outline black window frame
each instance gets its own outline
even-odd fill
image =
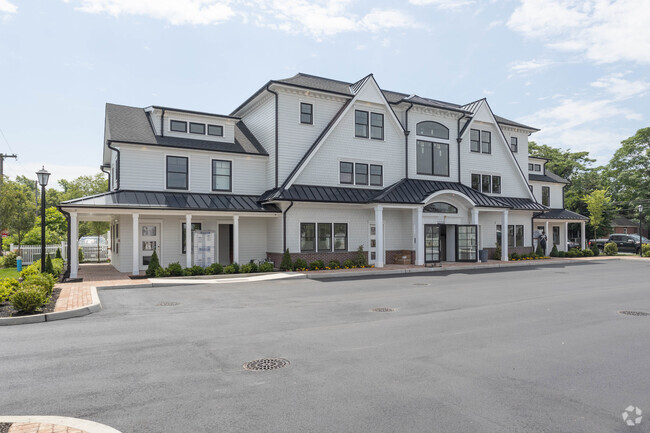
[[[511,136],[511,144],[510,142],[511,151],[515,153],[518,153],[518,139],[517,137]]]
[[[369,166],[369,185],[374,186],[383,186],[383,165],[371,164]],[[379,168],[380,173],[378,174],[380,175],[374,174],[372,173],[373,169],[374,168]],[[379,183],[373,182],[373,175],[376,179],[377,175],[379,178]]]
[[[434,213],[455,214],[459,212],[457,207],[446,202],[433,202],[423,207],[423,212],[428,213]]]
[[[491,132],[489,131],[485,131],[481,130],[481,137],[480,135],[481,141],[481,153],[487,154],[491,154]],[[487,143],[487,151],[484,151],[484,144]],[[484,135],[487,135],[488,139],[486,142],[484,139]]]
[[[541,164],[534,164],[534,171],[539,172],[541,172]]]
[[[182,222],[181,225],[181,254],[186,254],[186,244],[187,246],[186,237],[186,222]],[[202,230],[202,223],[200,222],[192,222],[191,225],[191,233],[192,233],[197,230]],[[198,225],[198,228],[193,228]]]
[[[501,194],[502,192],[502,182],[501,184],[502,177],[499,175],[492,175],[492,193],[495,194]],[[495,189],[495,179],[498,179],[499,190],[497,192]]]
[[[421,136],[440,139],[449,140],[449,130],[446,126],[441,123],[433,121],[423,121],[416,124],[416,135]],[[426,124],[433,124],[441,126],[445,132],[446,132],[444,136],[440,136],[433,134],[429,134],[422,132],[422,130]],[[432,130],[433,132],[433,127]]]
[[[301,222],[300,225],[300,251],[303,252],[316,252],[317,244],[317,242],[316,223],[312,222]],[[313,245],[313,249],[304,249],[303,246],[303,238],[307,238],[303,235],[303,227],[307,227],[305,226],[312,226],[313,230],[313,235],[312,239]]]
[[[481,175],[481,188],[480,192],[483,193],[492,193],[492,175]],[[488,179],[489,181],[489,186],[488,191],[485,191],[485,183],[484,179]]]
[[[355,179],[354,172],[354,163],[345,161],[340,161],[339,164],[339,183],[342,184],[354,184]],[[350,174],[350,181],[348,182],[344,182],[342,178],[343,173],[348,174]],[[343,171],[343,165],[349,165],[351,170],[349,172],[347,171]]]
[[[354,131],[355,133],[355,137],[360,138],[369,138],[370,123],[370,116],[368,111],[360,110],[355,110],[355,119],[354,117],[355,127]],[[365,115],[365,123],[359,123],[357,120],[357,115],[364,113]],[[365,129],[365,135],[359,135],[357,132],[357,127],[362,125]]]
[[[369,183],[369,164],[363,163],[355,163],[354,174],[354,181],[355,185],[368,185]],[[365,167],[365,178],[365,182],[361,182],[357,179],[359,175],[363,176],[364,174],[359,172],[359,167]]]
[[[450,177],[449,143],[443,143],[417,139],[416,142],[416,169],[417,174],[434,176],[443,177]],[[424,172],[420,171],[417,162],[417,160],[420,156],[420,152],[417,151],[420,145],[430,145],[431,149],[431,172]],[[436,146],[446,146],[446,171],[441,174],[436,171],[436,156],[435,154]]]
[[[189,133],[193,134],[202,135],[206,135],[206,124],[197,122],[189,122],[189,130],[188,128]],[[197,125],[202,127],[203,131],[204,132],[193,132],[192,129],[193,126],[197,126]]]
[[[471,177],[470,187],[475,190],[480,192],[482,183],[481,182],[481,175],[479,174],[473,173],[472,172]],[[474,186],[474,180],[476,179],[478,180],[476,189]]]
[[[348,223],[333,223],[332,230],[332,245],[333,251],[337,252],[340,251],[348,251],[348,244],[349,238]],[[343,238],[344,240],[344,248],[336,248],[336,243],[337,239],[336,232],[336,226],[338,225],[344,225],[345,227],[345,234]]]
[[[187,133],[188,129],[187,121],[182,121],[178,120],[170,119],[170,125],[169,123],[170,132],[172,132]],[[182,130],[174,129],[174,124],[179,125],[183,125],[183,129]]]
[[[515,247],[523,247],[524,245],[525,229],[524,225],[515,225]]]
[[[369,125],[370,132],[370,139],[384,141],[384,114],[380,113],[370,112],[370,127]],[[381,120],[381,125],[375,125],[374,122],[376,116]],[[375,136],[374,132],[376,128],[379,128],[380,136]]]
[[[545,185],[542,186],[541,195],[542,205],[549,207],[550,207],[550,187],[548,186],[543,186]]]
[[[232,174],[233,176],[232,165],[233,165],[231,160],[211,159],[211,168],[212,172],[211,181],[211,185],[212,191],[232,192]],[[228,177],[229,183],[228,189],[220,189],[216,187],[216,179],[219,177],[226,177],[222,174],[217,174],[215,168],[215,162],[224,162],[229,164],[229,173]]]
[[[481,151],[481,131],[476,129],[470,129],[470,151],[476,153],[480,153]],[[478,134],[478,139],[476,140],[475,141],[472,137],[473,132]]]
[[[317,238],[316,245],[318,252],[331,252],[333,247],[333,227],[332,223],[318,223],[316,228],[317,232],[316,236]],[[321,248],[321,227],[328,228],[328,236],[329,244],[329,248]]]
[[[166,189],[183,190],[189,190],[189,157],[170,155],[166,155],[166,176],[165,174],[166,181]],[[186,168],[185,171],[185,187],[169,187],[169,175],[170,174],[169,167],[169,162],[170,158],[184,159]],[[178,172],[174,171],[173,173],[181,173],[183,172]]]
[[[300,102],[300,123],[302,124],[306,124],[313,125],[313,104],[304,102]],[[303,121],[303,115],[309,116],[308,121]],[[308,113],[303,110],[303,107],[307,107],[308,106],[309,107],[309,111]]]
[[[532,163],[528,163],[528,170],[530,171],[534,171],[534,164]]]
[[[207,135],[212,136],[218,136],[223,137],[223,131],[224,129],[222,125],[208,124],[206,129]],[[210,132],[211,128],[218,128],[219,132],[218,134],[214,134]]]

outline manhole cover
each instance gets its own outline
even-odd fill
[[[378,307],[380,308],[375,308],[370,311],[375,312],[392,312],[396,310],[394,308],[384,307]]]
[[[290,364],[288,360],[280,358],[265,358],[263,359],[255,360],[244,364],[243,368],[247,370],[261,371],[272,370],[282,368]]]
[[[181,304],[178,302],[161,302],[156,306],[176,306]]]
[[[650,313],[638,311],[619,311],[620,314],[628,315],[633,316],[649,316],[650,314]]]
[[[431,284],[427,283],[415,283],[412,285],[421,286],[427,286]]]

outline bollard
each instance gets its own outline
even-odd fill
[[[17,271],[20,272],[22,271],[22,258],[21,256],[17,256],[16,260],[17,266]]]

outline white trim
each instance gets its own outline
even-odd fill
[[[450,194],[464,199],[469,202],[471,206],[473,206],[474,207],[478,205],[466,195],[460,192],[453,190],[442,190],[435,192],[427,197],[422,203],[426,205],[430,202],[436,197],[440,195],[446,194]]]
[[[302,98],[298,98],[298,124],[302,126],[309,126],[314,127],[315,125],[315,104],[312,102],[308,102]],[[305,123],[301,122],[301,107],[303,103],[311,105],[312,109],[311,118],[312,122],[310,123]]]
[[[140,240],[140,226],[144,224],[160,224],[159,228],[160,238],[160,251],[158,254],[159,261],[162,265],[164,258],[164,247],[163,249],[164,241],[163,232],[164,228],[162,219],[149,219],[145,218],[139,218],[138,231],[138,237]],[[137,246],[138,250],[138,263],[139,267],[144,265],[141,265],[142,251],[141,246],[141,242],[139,241]],[[143,268],[146,269],[146,267]]]

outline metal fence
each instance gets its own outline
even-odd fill
[[[107,245],[100,245],[99,252],[96,245],[85,245],[80,247],[80,249],[83,253],[83,261],[88,262],[98,262],[98,251],[99,253],[99,261],[107,261],[109,258]],[[41,258],[41,245],[20,245],[23,266],[29,265]],[[46,254],[50,254],[53,259],[57,249],[60,249],[62,257],[66,260],[67,258],[67,242],[63,242],[60,244],[56,244],[46,245]],[[18,250],[18,245],[10,244],[10,251],[14,251]]]

